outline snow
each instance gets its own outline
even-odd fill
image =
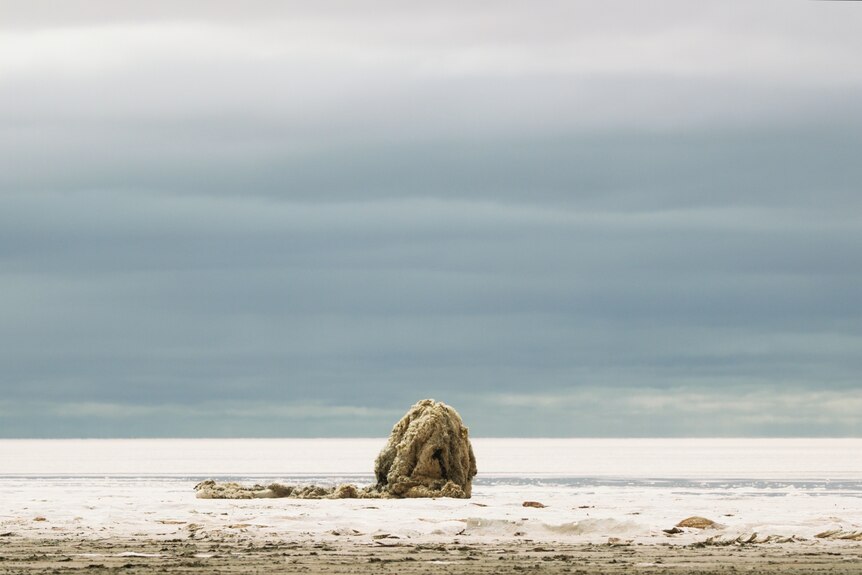
[[[334,483],[347,480],[362,484],[372,482],[371,465],[384,439],[282,439],[179,440],[0,440],[0,531],[36,537],[187,537],[234,536],[267,539],[352,537],[380,544],[398,541],[492,541],[515,538],[549,541],[605,542],[611,537],[647,543],[689,542],[716,535],[727,538],[753,533],[810,539],[825,530],[862,531],[862,439],[474,439],[479,471],[471,500],[197,500],[192,487],[201,479]],[[691,515],[706,516],[722,526],[715,530],[692,530],[670,537],[662,531]],[[525,500],[541,501],[546,508],[524,508]]]

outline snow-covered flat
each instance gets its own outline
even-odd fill
[[[642,543],[691,542],[707,539],[774,538],[814,541],[823,533],[834,532],[832,539],[849,542],[862,527],[862,439],[474,439],[479,470],[472,499],[356,500],[196,500],[193,485],[206,478],[254,483],[371,483],[373,459],[384,439],[81,440],[0,440],[0,532],[26,536],[98,538],[135,536],[163,538],[247,537],[265,539],[364,538],[382,545],[400,540],[484,542],[515,539],[574,542],[606,542],[611,538]],[[665,533],[688,516],[703,516],[718,524],[709,530],[683,528],[681,533]],[[523,507],[524,501],[537,501],[545,507]]]

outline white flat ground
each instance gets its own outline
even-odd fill
[[[778,536],[810,541],[827,530],[844,535],[862,532],[862,440],[609,440],[477,439],[474,443],[480,470],[471,500],[199,500],[194,497],[193,484],[206,477],[246,481],[371,482],[370,467],[383,439],[277,440],[245,440],[0,440],[0,531],[28,537],[72,537],[89,539],[111,537],[200,538],[239,535],[256,539],[328,540],[345,536],[371,540],[385,534],[416,542],[500,542],[526,539],[567,543],[605,543],[611,538],[638,543],[690,543],[714,537],[721,539]],[[673,536],[664,533],[682,519],[694,515],[706,517],[720,524],[712,530],[687,529]],[[546,508],[523,508],[526,500],[540,501]]]

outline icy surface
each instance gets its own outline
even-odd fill
[[[325,483],[371,483],[373,460],[384,439],[268,440],[0,440],[0,533],[39,536],[105,537],[109,536],[303,538],[357,537],[383,543],[403,539],[426,541],[526,539],[605,542],[611,537],[647,543],[686,542],[753,534],[810,539],[829,529],[847,533],[862,531],[862,440],[847,439],[713,440],[474,439],[479,470],[471,500],[198,500],[192,487],[203,478],[249,482]],[[663,530],[692,515],[707,517],[721,526],[713,530],[688,529],[670,537]],[[522,508],[526,500],[540,501],[546,508]]]

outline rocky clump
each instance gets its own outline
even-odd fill
[[[207,480],[194,486],[198,498],[209,499],[295,498],[300,499],[397,498],[437,497],[470,498],[472,481],[477,472],[476,461],[468,435],[468,429],[455,409],[443,403],[425,399],[415,404],[393,428],[387,443],[375,460],[374,467],[377,484],[361,488],[350,484],[343,484],[335,487],[295,486],[278,484],[245,486],[233,482],[223,483]]]
[[[443,403],[428,399],[415,404],[393,428],[387,443],[375,461],[376,488],[395,497],[442,497],[467,498],[471,497],[472,481],[477,472],[476,461],[468,435],[468,429],[455,409]]]
[[[713,521],[703,517],[693,516],[682,520],[675,526],[678,528],[690,528],[703,529],[712,528],[718,525]]]
[[[335,487],[323,487],[311,485],[302,486],[286,485],[274,483],[265,486],[257,484],[250,486],[246,486],[233,482],[218,483],[212,480],[206,480],[197,484],[194,489],[197,493],[197,498],[206,499],[245,499],[268,498],[321,499],[338,499],[379,498],[380,494],[372,488],[365,488],[361,489],[351,484],[342,484]]]

